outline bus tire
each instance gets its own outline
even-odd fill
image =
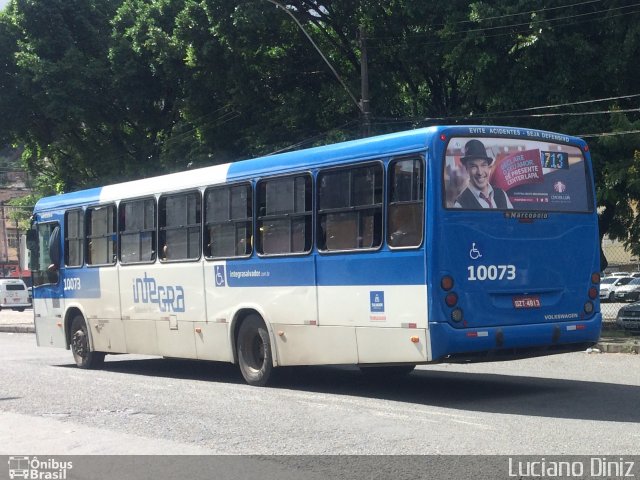
[[[70,341],[70,345],[75,362],[79,368],[88,369],[98,369],[102,367],[104,363],[105,353],[101,352],[91,351],[90,346],[86,322],[80,314],[72,319]]]
[[[359,367],[362,374],[370,378],[388,378],[405,376],[413,372],[416,366],[414,363],[409,365],[401,365],[379,366],[367,366],[361,365]]]
[[[273,368],[273,362],[272,349],[268,331],[261,317],[255,314],[251,314],[244,319],[239,327],[236,344],[237,353],[240,370],[245,380],[249,385],[256,386],[265,386],[268,382],[271,376]]]

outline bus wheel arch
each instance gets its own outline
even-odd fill
[[[262,315],[252,309],[245,309],[238,312],[233,323],[233,336],[234,360],[238,365],[246,382],[253,386],[265,386],[271,377],[274,366],[274,350],[269,329]]]
[[[66,343],[67,349],[70,349],[71,345],[72,335],[72,326],[74,319],[78,316],[82,316],[84,321],[84,316],[82,312],[79,308],[75,307],[71,307],[66,311],[64,323],[64,327]]]
[[[92,342],[90,336],[88,323],[80,310],[76,308],[71,308],[67,313],[65,320],[65,333],[67,340],[67,345],[71,350],[76,364],[79,368],[88,369],[97,369],[102,367],[104,363],[105,353],[94,351],[92,347]]]

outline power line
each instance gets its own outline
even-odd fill
[[[466,29],[462,31],[451,32],[452,34],[457,35],[503,29],[526,26],[529,27],[544,23],[554,22],[588,16],[599,15],[604,13],[618,11],[635,7],[640,6],[640,3],[633,3],[635,4],[625,5],[620,7],[608,8],[591,12],[570,15],[546,19],[535,20],[498,26],[484,27],[472,29]],[[433,32],[411,35],[405,37],[394,36],[384,37],[369,37],[370,40],[409,38],[418,38],[433,35]],[[474,22],[472,21],[464,21],[456,23],[470,22]],[[439,26],[446,26],[446,24],[438,25]],[[608,17],[602,17],[605,19]]]
[[[640,13],[640,9],[634,11],[621,13],[613,15],[605,16],[561,24],[551,25],[554,27],[564,27],[599,21],[607,21],[617,17],[634,15]],[[497,33],[492,35],[484,35],[482,38],[486,39],[517,35],[520,34],[531,34],[530,25],[535,22],[529,22],[520,26],[526,25],[526,28],[523,28],[518,31],[513,31],[501,33]],[[423,43],[413,43],[412,46],[429,47],[436,47],[454,43],[459,44],[461,38],[454,38],[447,40],[442,40]],[[408,46],[406,41],[402,43],[375,45],[368,46],[372,49],[399,47]],[[471,32],[481,32],[487,29],[475,29],[461,32],[454,32],[457,36]],[[551,20],[542,20],[537,23],[549,22]],[[628,8],[639,4],[635,4],[629,6],[619,8]],[[514,25],[495,28],[506,28]],[[593,13],[601,13],[601,11]]]
[[[479,18],[475,20],[462,20],[451,23],[455,24],[460,24],[475,23],[506,18],[518,16],[535,13],[541,13],[559,9],[580,6],[587,4],[602,2],[599,0],[589,0],[587,1],[555,7],[545,8],[537,10],[531,10],[517,13],[488,17]],[[374,36],[368,38],[373,40],[392,39],[400,38],[397,36]],[[443,27],[450,24],[434,24],[429,27]],[[412,37],[416,37],[430,35],[426,33],[410,35]]]
[[[324,138],[329,132],[343,129],[353,124],[359,122],[356,120],[352,120],[338,127],[334,127],[326,131],[316,135],[307,138],[289,146],[282,148],[267,154],[265,156],[273,155],[296,149],[306,144],[314,141],[320,138]]]
[[[629,113],[640,112],[640,108],[635,108],[633,109],[605,110],[598,111],[578,112],[567,112],[551,113],[533,114],[511,115],[501,116],[503,115],[496,116],[491,114],[468,117],[463,118],[495,118],[499,119],[526,118],[543,118],[552,117],[575,116],[581,116],[600,115],[620,113]]]
[[[438,121],[476,120],[480,119],[484,120],[493,119],[508,119],[531,118],[567,117],[574,116],[580,116],[603,115],[621,113],[633,113],[640,112],[640,108],[632,108],[634,109],[602,110],[598,111],[576,112],[564,112],[536,114],[508,115],[498,115],[490,113],[475,115],[463,115],[432,117],[408,117],[402,118],[374,117],[374,120],[384,120],[382,124],[405,123],[420,123]],[[375,124],[381,124],[379,121]]]
[[[619,136],[633,134],[640,134],[640,130],[630,130],[626,131],[614,132],[598,133],[584,134],[576,135],[583,138],[606,137],[615,136]]]
[[[489,17],[478,18],[477,20],[465,20],[457,23],[472,23],[484,21],[493,20],[523,15],[535,13],[541,13],[564,8],[568,8],[585,5],[585,4],[598,3],[602,0],[589,0],[587,1],[581,2],[567,5],[563,5],[555,7],[544,8],[539,10],[532,10],[518,13]]]
[[[529,27],[537,24],[553,22],[593,15],[597,15],[605,12],[609,12],[640,6],[640,3],[636,3],[631,5],[626,5],[622,7],[618,7],[609,9],[605,9],[593,12],[571,15],[563,17],[559,17],[548,19],[537,20],[521,23],[502,26],[488,27],[463,31],[454,33],[461,34],[465,34],[471,32],[479,32],[523,26]]]
[[[472,118],[528,118],[533,115],[526,115],[510,117],[506,116],[502,117],[499,116],[506,113],[513,113],[531,111],[569,106],[580,105],[609,101],[636,98],[640,97],[640,93],[620,96],[594,99],[558,104],[530,107],[526,107],[518,109],[489,112],[477,115],[437,117],[429,117],[429,120],[463,119]],[[418,118],[402,118],[374,117],[377,119],[384,120],[399,121],[399,123],[403,123],[417,121],[422,121]],[[639,111],[636,109],[628,109],[626,110],[615,110],[599,111],[602,113],[621,113]],[[567,112],[566,115],[595,114],[595,112],[589,112],[579,113]],[[561,113],[556,115],[565,115]]]
[[[200,121],[214,113],[216,113],[231,106],[231,104],[227,104],[217,110],[192,121],[187,120],[188,124],[192,125],[192,128],[173,134],[163,142],[167,145],[170,145],[178,142],[185,138],[191,137],[193,132],[208,128],[215,128],[225,124],[232,120],[241,116],[241,113],[234,109],[226,111],[216,118],[205,123],[200,123]],[[194,122],[199,122],[198,125]]]
[[[35,205],[13,205],[5,203],[0,202],[5,209],[27,209],[31,211],[35,208]]]
[[[551,108],[557,108],[567,106],[579,105],[592,103],[596,103],[615,100],[628,99],[633,98],[640,97],[640,94],[632,94],[620,96],[595,99],[580,101],[549,105],[532,107],[523,108],[519,109],[495,112],[490,112],[493,114],[509,113],[513,113],[523,111],[530,111]]]

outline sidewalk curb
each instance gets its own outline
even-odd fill
[[[0,332],[5,333],[35,333],[35,327],[32,325],[0,325]]]
[[[640,344],[627,341],[623,343],[598,343],[592,348],[599,349],[603,353],[619,353],[636,354],[640,354]]]

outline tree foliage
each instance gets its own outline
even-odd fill
[[[435,1],[379,0],[280,0],[13,0],[0,18],[0,142],[25,145],[24,163],[50,189],[61,191],[239,159],[286,149],[357,137],[360,132],[360,109],[350,96],[360,97],[360,27],[366,29],[373,132],[378,133],[440,123],[482,123],[516,125],[587,136],[594,160],[602,233],[624,241],[639,254],[640,223],[635,212],[640,195],[640,145],[638,105],[638,88],[640,62],[630,61],[640,54],[640,11],[622,0],[597,0],[568,4],[559,0]],[[292,17],[296,18],[331,63],[347,88],[336,78]]]

